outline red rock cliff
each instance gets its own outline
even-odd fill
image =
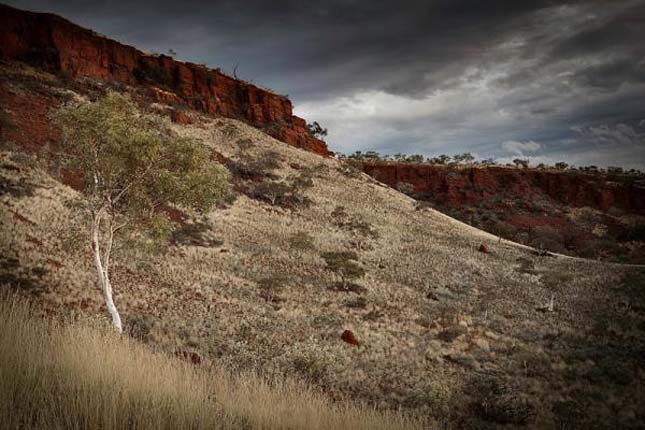
[[[0,4],[0,59],[22,61],[55,72],[62,72],[74,77],[89,77],[122,82],[128,84],[149,86],[151,96],[164,101],[173,101],[206,113],[242,119],[263,130],[274,137],[287,143],[323,155],[329,154],[324,142],[310,135],[305,121],[293,115],[291,102],[285,97],[228,76],[204,66],[176,61],[172,57],[148,55],[134,48],[106,38],[72,23],[56,15],[23,11]]]
[[[524,199],[545,195],[559,202],[576,207],[586,206],[604,210],[615,207],[636,213],[645,213],[645,186],[630,178],[613,178],[576,172],[563,172],[497,167],[477,168],[479,167],[461,168],[431,165],[423,165],[388,163],[363,163],[363,171],[394,188],[402,181],[413,185],[415,193],[425,195],[429,199],[448,206],[457,207],[493,198],[497,196],[514,196]]]

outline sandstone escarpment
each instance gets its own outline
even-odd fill
[[[420,165],[389,163],[364,163],[363,170],[368,174],[393,187],[402,182],[412,184],[414,193],[445,205],[455,207],[475,203],[503,195],[527,199],[538,195],[547,196],[561,203],[576,207],[590,207],[605,211],[613,207],[636,213],[645,213],[645,188],[634,180],[623,178],[610,178],[600,175],[586,174],[578,172],[563,172],[529,169],[528,170],[500,167],[479,168],[475,167],[459,168],[431,165]]]
[[[169,102],[207,113],[245,120],[254,126],[262,129],[272,136],[294,146],[323,155],[329,154],[324,142],[310,135],[305,120],[293,115],[290,99],[200,65],[177,61],[171,57],[163,55],[149,55],[74,24],[56,15],[23,11],[0,4],[0,60],[22,61],[49,71],[62,73],[72,77],[88,77],[120,82],[131,85],[143,85],[149,88],[149,97],[165,102]]]

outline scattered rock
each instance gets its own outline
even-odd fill
[[[484,244],[480,244],[480,245],[478,249],[479,252],[487,254],[489,253],[488,249]]]
[[[351,330],[346,330],[342,333],[341,338],[342,340],[352,345],[359,346],[359,342]]]
[[[427,293],[426,298],[435,301],[439,301],[439,296],[438,298],[437,294],[432,291],[431,291]]]

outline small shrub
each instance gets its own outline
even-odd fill
[[[308,129],[310,135],[320,139],[323,139],[328,134],[328,130],[327,129],[322,127],[317,121],[315,121],[311,124],[307,124]]]
[[[314,237],[307,233],[302,231],[300,231],[291,236],[288,240],[289,244],[291,250],[295,251],[298,255],[302,255],[303,252],[309,251],[315,249],[315,242]]]
[[[422,200],[419,200],[415,202],[415,210],[431,209],[434,207],[433,206],[430,202]]]
[[[379,237],[378,232],[373,228],[371,224],[357,217],[348,214],[343,206],[338,206],[332,211],[331,216],[335,225],[348,231],[370,238],[375,239]]]
[[[357,296],[344,301],[344,305],[349,308],[359,309],[363,309],[367,307],[367,299],[361,296]]]
[[[408,399],[408,402],[413,406],[423,405],[429,408],[432,415],[439,416],[445,416],[449,414],[452,397],[452,393],[450,389],[447,385],[441,385],[437,383],[431,383],[433,384],[428,384],[415,390]]]
[[[230,168],[233,173],[245,179],[270,178],[275,178],[271,171],[279,168],[281,164],[281,158],[279,153],[275,151],[266,151],[259,155],[255,155],[250,153],[245,150],[242,150],[239,157],[239,161],[235,162],[230,162]]]
[[[518,230],[517,227],[503,221],[494,222],[489,224],[487,228],[489,232],[503,238],[510,240],[515,240],[518,234]]]
[[[299,174],[288,177],[287,180],[291,188],[291,199],[295,205],[304,206],[308,206],[312,201],[302,193],[307,190],[313,187],[313,170],[305,167]]]
[[[259,296],[267,302],[276,303],[284,302],[284,298],[280,295],[285,285],[289,282],[289,278],[285,275],[273,275],[271,276],[260,279],[257,283],[260,288]]]
[[[202,247],[217,247],[223,245],[223,241],[212,236],[213,232],[211,225],[205,222],[195,221],[197,222],[182,224],[173,230],[170,237],[172,243],[183,245],[197,246]]]
[[[356,253],[352,252],[340,251],[342,252],[326,252],[321,254],[321,256],[325,261],[327,266],[326,268],[335,273],[340,278],[342,290],[349,290],[349,281],[355,279],[362,278],[366,272],[357,262],[358,257]]]
[[[237,142],[239,152],[245,152],[249,150],[249,149],[253,147],[253,142],[251,139],[247,138],[242,138],[244,139],[239,139]]]
[[[333,211],[332,210],[331,216],[335,221],[336,223],[341,222],[348,217],[348,215],[344,207],[342,206],[336,206]]]
[[[362,172],[362,167],[363,163],[361,161],[357,160],[348,159],[344,159],[341,164],[341,166],[337,169],[340,173],[349,178],[355,178],[359,177]]]
[[[252,196],[257,199],[270,203],[272,206],[281,205],[292,188],[284,182],[274,181],[264,181],[266,182],[261,182],[255,185],[252,190]]]
[[[30,197],[34,195],[34,191],[36,187],[32,184],[26,181],[16,180],[2,176],[0,179],[0,193],[10,195],[15,198],[18,199],[25,197]]]
[[[288,179],[291,184],[294,191],[301,192],[308,189],[312,188],[314,184],[313,181],[313,172],[311,169],[305,168],[299,174],[290,176]]]
[[[549,226],[538,226],[532,229],[531,240],[531,246],[540,249],[544,249],[556,252],[565,252],[564,243],[564,239],[562,233],[556,228]]]
[[[414,187],[411,183],[405,182],[398,182],[396,188],[399,191],[407,195],[411,195],[414,191]]]
[[[150,316],[146,315],[139,315],[135,314],[133,315],[129,315],[126,319],[125,332],[133,338],[140,341],[145,342],[149,341],[151,332],[154,325],[154,320]]]
[[[305,380],[312,382],[319,382],[321,378],[327,375],[328,371],[328,365],[315,354],[306,354],[294,358],[293,363],[294,370],[302,376],[303,376]]]

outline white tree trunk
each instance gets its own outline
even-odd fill
[[[92,225],[92,244],[94,256],[94,261],[98,276],[98,280],[99,286],[103,294],[108,311],[111,315],[113,324],[118,333],[122,333],[122,326],[121,319],[112,297],[112,289],[108,274],[107,267],[104,267],[101,257],[100,250],[100,241],[99,236],[100,224],[102,216],[102,210],[100,210],[98,214],[94,217]],[[111,234],[108,240],[112,240]],[[109,243],[107,247],[111,247],[111,243]]]

